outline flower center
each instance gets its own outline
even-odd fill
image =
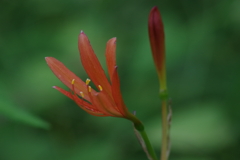
[[[89,87],[89,84],[91,81],[88,77],[85,82],[88,88],[88,92],[91,92],[91,88],[92,89],[90,85]],[[75,92],[74,89],[75,78],[74,80],[73,78],[71,82],[72,86],[72,91]],[[100,92],[103,90],[102,86],[100,85],[98,85],[98,88]],[[84,94],[81,90],[79,93],[82,98],[84,98]]]
[[[88,77],[85,82],[88,87],[88,90],[89,90],[89,84],[92,81]],[[98,87],[99,91],[102,91],[103,89],[101,85],[96,86]],[[89,91],[90,93],[91,91]],[[90,89],[90,90],[92,90]],[[91,88],[91,87],[90,87]],[[81,94],[81,93],[80,94]]]

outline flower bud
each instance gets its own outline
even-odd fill
[[[166,90],[166,80],[165,61],[165,48],[164,33],[164,29],[162,19],[159,11],[157,7],[153,7],[151,11],[150,12],[149,18],[148,25],[149,36],[152,53],[153,58],[157,71],[160,83],[160,91],[162,91]]]

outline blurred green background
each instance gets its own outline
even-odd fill
[[[56,85],[66,88],[53,74],[46,64],[44,57],[49,56],[55,57],[84,80],[88,77],[80,64],[77,43],[78,35],[81,29],[87,34],[96,53],[105,69],[106,69],[104,53],[107,40],[113,37],[117,37],[117,59],[123,96],[130,111],[137,111],[137,115],[143,122],[158,155],[160,154],[161,133],[160,104],[158,97],[158,82],[150,51],[147,29],[148,14],[151,8],[157,5],[161,11],[165,27],[167,51],[167,66],[168,86],[172,100],[173,118],[171,131],[172,149],[170,160],[238,160],[240,156],[240,109],[239,105],[240,75],[240,8],[240,0],[164,0],[160,1],[148,0],[75,0],[56,1],[50,0],[0,0],[0,88],[0,160],[90,160],[143,160],[147,159],[134,134],[131,123],[123,119],[110,117],[102,118],[92,116],[84,112],[71,100],[50,87]]]

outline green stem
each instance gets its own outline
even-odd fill
[[[135,121],[134,125],[135,133],[139,141],[142,146],[143,149],[147,155],[148,159],[151,160],[158,160],[158,159],[153,148],[145,131],[144,128],[143,123],[142,125],[141,121]]]
[[[158,159],[156,155],[154,150],[153,149],[151,144],[145,131],[144,129],[143,131],[141,131],[139,132],[144,142],[145,142],[146,148],[148,152],[148,153],[152,159],[153,160],[157,160]]]
[[[162,113],[161,113],[162,115],[162,139],[161,156],[161,160],[168,160],[169,144],[169,130],[168,113],[168,97],[167,90],[163,90],[165,91],[160,92],[160,97],[162,101],[162,109],[161,107]]]
[[[168,101],[164,100],[162,102],[162,140],[161,155],[161,160],[167,160],[168,158],[167,159],[168,145],[168,128],[167,113],[167,102]]]

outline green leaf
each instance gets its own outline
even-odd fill
[[[8,119],[13,121],[18,122],[24,123],[28,125],[45,129],[49,129],[50,127],[49,123],[48,123],[32,114],[26,111],[19,107],[16,107],[14,103],[12,102],[10,98],[5,95],[4,96],[1,92],[0,95],[0,115],[2,115]]]

